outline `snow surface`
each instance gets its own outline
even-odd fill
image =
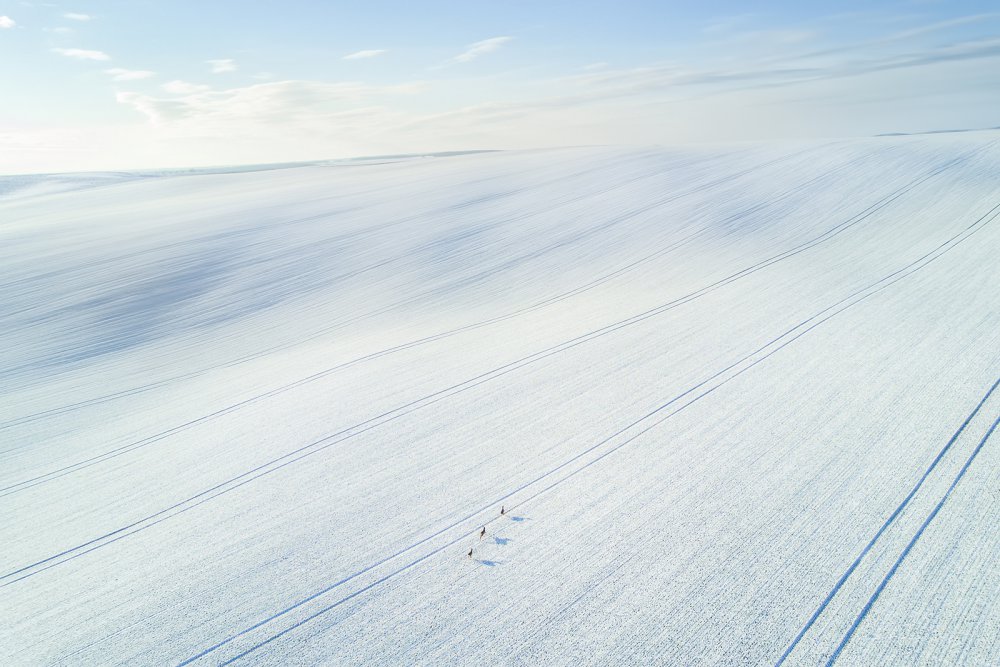
[[[634,149],[592,148],[490,153],[266,170],[0,178],[0,665],[433,664],[987,665],[1000,657],[1000,434],[1000,132],[769,146]]]

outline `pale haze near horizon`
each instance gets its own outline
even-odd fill
[[[1000,14],[992,2],[934,1],[808,3],[776,2],[704,2],[695,7],[679,2],[424,2],[211,2],[93,2],[71,3],[0,2],[0,173],[175,167],[341,158],[386,153],[529,148],[589,144],[641,144],[802,139],[999,126],[1000,119]]]

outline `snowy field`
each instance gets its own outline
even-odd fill
[[[0,177],[0,665],[578,665],[990,665],[1000,660],[1000,157],[1000,131],[782,145],[638,149],[582,148],[329,163],[252,170]]]

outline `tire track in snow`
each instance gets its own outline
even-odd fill
[[[942,508],[988,440],[1000,424],[1000,417],[997,417],[960,470],[945,493],[913,536],[858,615],[826,663],[826,667],[831,667],[836,661],[885,588],[889,583],[909,553]]]
[[[283,343],[204,369],[187,373],[153,383],[75,403],[31,414],[0,424],[0,430],[81,408],[144,392],[175,381],[193,378],[218,369],[235,366],[261,357],[276,351],[287,349],[319,338],[337,329],[362,319],[388,312],[395,308],[412,303],[427,293],[423,293],[394,303],[377,310],[362,314],[323,328],[304,338],[288,343]],[[840,142],[831,143],[804,149],[733,173],[694,187],[671,197],[668,201],[698,193],[734,179],[796,157],[809,152],[835,145]],[[585,198],[586,196],[565,201],[561,205],[577,202]],[[563,177],[568,178],[590,173],[587,170]],[[326,213],[308,217],[309,220],[326,217]],[[378,228],[400,224],[401,220]],[[720,158],[714,157],[703,162],[710,162]],[[667,169],[662,173],[668,173],[674,169]],[[691,165],[686,163],[677,168]],[[414,220],[421,216],[412,216]],[[404,222],[412,221],[408,217]],[[693,163],[700,165],[703,161]],[[558,182],[558,178],[550,182]]]
[[[703,236],[710,228],[705,227],[669,245],[589,282],[567,291],[505,314],[381,350],[334,366],[162,431],[83,460],[19,482],[0,488],[0,498],[41,484],[159,441],[184,430],[239,409],[259,400],[271,397],[327,376],[350,366],[469,331],[493,325],[568,299],[595,288],[642,265],[667,254]],[[771,200],[749,207],[743,211],[726,217],[720,222],[727,223],[759,212],[767,207],[784,201],[816,181],[827,178],[840,169],[847,169],[868,156],[863,156],[831,172],[827,172],[802,183]],[[585,232],[587,236],[654,209],[662,204],[697,192],[692,190],[677,194],[600,225]],[[49,412],[29,416],[0,425],[0,430],[54,414]],[[179,379],[187,379],[208,372],[203,370],[188,375],[147,385],[143,390],[151,389]],[[801,152],[754,167],[763,168],[793,157]],[[137,393],[130,390],[112,395],[116,398]],[[100,401],[77,403],[72,408],[95,404]],[[720,183],[701,186],[709,189]]]
[[[887,206],[917,185],[964,158],[964,156],[948,162],[849,219],[806,242],[771,257],[678,299],[556,345],[433,393],[320,439],[262,464],[136,521],[53,555],[0,575],[0,588],[10,585],[153,526],[309,456],[427,406],[441,401],[551,356],[638,323],[677,307],[782,260],[792,257],[836,236]]]
[[[278,344],[226,362],[137,387],[26,415],[0,424],[0,430],[12,427],[123,397],[139,394],[173,382],[198,377],[214,370],[236,366],[269,354],[309,342],[356,321],[388,312],[397,307],[411,303],[430,292],[426,291],[375,310],[342,320],[295,341]],[[672,196],[677,198],[698,193],[727,181],[793,158],[804,153],[833,145],[834,143],[809,148],[759,164],[694,187]],[[349,240],[401,224],[419,220],[430,213],[423,213],[337,237],[333,240]],[[546,209],[536,210],[533,214],[551,212],[562,206],[574,203],[633,183],[626,182],[601,191],[593,192],[561,201]],[[576,172],[536,185],[535,188],[607,169],[609,164],[601,167]],[[274,224],[298,224],[322,219],[335,214],[328,212]],[[645,177],[661,176],[692,165],[688,162],[678,165],[672,164],[658,173]],[[165,246],[140,252],[150,252],[183,245],[179,243],[172,243]],[[472,183],[484,182],[492,179],[481,179]],[[718,159],[713,157],[705,162]],[[128,255],[117,259],[132,257]],[[697,166],[703,162],[694,162]],[[451,206],[441,210],[450,210]]]
[[[179,241],[112,256],[95,259],[84,264],[44,272],[0,283],[0,290],[19,286],[23,283],[54,278],[67,279],[66,274],[93,269],[124,260],[131,260],[166,249],[183,247],[189,241]],[[332,241],[348,241],[387,230],[400,225],[419,220],[422,216],[435,214],[448,210],[451,206],[423,213],[406,216],[332,237]],[[240,234],[260,231],[318,221],[354,210],[350,208],[323,212],[292,219],[272,220],[236,230]],[[613,162],[536,183],[535,188],[557,183],[561,180],[598,172],[614,165]],[[344,194],[339,193],[335,195],[316,197],[299,203],[313,204],[346,198]],[[496,176],[487,176],[462,183],[461,186],[482,185],[496,179]],[[357,197],[382,191],[380,187],[351,193],[346,196]],[[229,236],[235,230],[228,230],[217,234],[208,235],[206,239]],[[712,156],[702,161],[710,162],[722,156]],[[682,168],[689,165],[681,162],[673,168]],[[535,171],[548,169],[548,165],[539,168],[535,166]],[[284,207],[271,207],[280,213]],[[405,185],[410,186],[413,182],[409,182]]]
[[[467,526],[462,534],[416,558],[405,565],[344,596],[223,662],[218,664],[227,666],[324,614],[468,539],[478,533],[478,528],[467,528],[471,521],[494,509],[499,504],[506,504],[513,510],[520,508],[618,451],[671,417],[767,359],[806,334],[839,314],[879,293],[930,264],[967,239],[1000,216],[1000,203],[974,222],[923,256],[801,322],[758,349],[663,404],[557,466],[469,513],[462,518],[396,553],[353,573],[191,657],[177,665],[183,667],[276,620],[339,587],[377,568],[458,527]],[[613,440],[640,425],[641,429],[587,462],[524,498],[511,502],[515,496],[592,453]],[[669,412],[660,413],[742,364],[740,369]],[[495,518],[475,522],[475,526],[492,525]],[[654,422],[642,424],[655,416]]]
[[[774,667],[781,667],[825,610],[846,582],[883,535],[903,512],[922,487],[925,482],[989,399],[1000,385],[1000,378],[998,378],[938,453],[915,484],[837,581],[776,662]]]
[[[519,217],[498,219],[480,226],[476,230],[481,233],[538,215],[553,212],[564,206],[570,205],[632,185],[636,182],[655,178],[679,169],[677,165],[672,164],[663,170],[651,173],[645,172],[628,180],[598,189],[590,190],[551,202],[548,207],[533,210],[528,214]],[[355,322],[394,310],[434,294],[446,287],[438,287],[425,290],[378,309],[350,317],[325,327],[303,339],[274,346],[248,356],[255,358],[301,344],[322,336]],[[409,258],[415,253],[412,249],[402,254],[382,259],[344,273],[329,280],[333,283],[355,277]],[[517,189],[492,193],[458,204],[451,204],[438,211],[443,213],[506,198],[521,192]],[[539,189],[551,184],[589,174],[608,170],[610,165],[605,164],[598,167],[592,167],[533,185],[530,189]],[[201,245],[217,238],[225,238],[232,235],[247,236],[256,229],[268,229],[270,224],[244,230],[228,231],[195,242]],[[17,377],[22,371],[34,369],[39,359],[17,366],[0,369],[0,376]],[[379,230],[424,218],[428,213],[421,213],[375,227]],[[610,222],[601,223],[598,227],[615,225],[628,220],[644,211],[638,211],[619,215]],[[372,232],[364,231],[341,235],[326,243],[343,241]],[[328,214],[319,214],[305,219],[295,220],[286,224],[294,224],[324,218]],[[425,252],[435,244],[433,240],[419,247],[416,252]],[[168,247],[184,247],[190,241],[168,244]],[[59,364],[59,357],[48,360],[53,364]],[[205,373],[203,369],[193,372],[195,376]],[[156,252],[159,248],[151,248],[144,252]],[[23,329],[30,329],[33,323],[29,322]],[[710,184],[704,184],[696,188],[710,187]],[[578,236],[585,237],[585,233],[579,231]],[[535,249],[540,255],[543,249]],[[318,290],[321,284],[313,285]],[[816,150],[816,146],[805,150]],[[226,367],[225,363],[216,367]],[[682,196],[687,193],[682,193],[674,196]]]
[[[451,335],[499,322],[566,299],[598,286],[642,264],[665,254],[697,238],[703,230],[582,286],[505,315],[463,327],[360,357],[327,370],[333,372],[351,365]],[[281,393],[281,387],[187,422],[78,462],[20,482],[0,488],[0,497],[34,486],[33,482],[63,476],[57,473],[75,470],[100,459],[108,458],[120,451],[134,449],[160,440],[186,428],[244,406],[254,401]],[[193,378],[216,369],[237,365],[268,353],[299,344],[325,334],[321,333],[291,344],[283,345],[213,367],[98,398],[31,415],[0,425],[0,430],[57,414],[154,389],[174,381]],[[860,157],[832,171],[821,174],[772,200],[755,205],[742,212],[724,218],[722,222],[731,222],[743,216],[756,213],[770,205],[783,201],[813,182],[829,177],[838,170],[849,168],[870,155]],[[808,152],[814,149],[806,149],[720,179],[715,182],[669,197],[669,201],[712,187],[720,183]],[[285,386],[290,389],[312,379],[318,379],[325,374],[321,372]],[[374,314],[381,314],[384,310],[355,317],[331,328],[336,328]],[[390,304],[389,309],[399,304]]]

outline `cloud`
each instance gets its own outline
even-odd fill
[[[936,22],[921,16],[879,23],[879,17],[850,19],[850,29],[866,20],[865,30],[841,30],[838,23],[757,25],[757,19],[720,24],[693,38],[701,44],[672,53],[676,61],[590,63],[586,59],[554,79],[538,68],[518,85],[491,95],[489,87],[464,87],[462,79],[434,81],[434,95],[419,95],[427,84],[383,86],[354,82],[286,81],[264,79],[268,75],[244,61],[248,81],[232,84],[223,76],[188,75],[213,82],[212,87],[181,81],[113,85],[119,92],[123,112],[136,112],[130,124],[122,121],[101,142],[81,131],[79,159],[126,160],[137,164],[247,162],[484,147],[508,148],[587,143],[640,143],[840,135],[913,128],[985,125],[1000,96],[993,72],[1000,71],[1000,34],[990,25],[967,27],[994,19],[982,14]],[[443,53],[440,67],[456,67],[504,47],[510,38],[495,38]],[[49,142],[53,162],[72,159],[57,138]],[[8,151],[0,150],[0,162],[12,160]],[[739,123],[732,122],[732,109],[739,109]],[[229,59],[209,63],[233,64]]]
[[[972,15],[967,15],[920,26],[892,34],[874,42],[880,44],[906,39],[948,29],[949,28],[997,20],[1000,16],[999,12],[992,12]]]
[[[777,29],[771,30],[747,31],[734,36],[733,41],[742,41],[750,44],[765,45],[784,45],[799,44],[816,40],[821,36],[818,31],[806,29]]]
[[[210,65],[212,73],[223,73],[237,70],[237,65],[233,59],[215,59],[213,60],[207,60],[206,63]]]
[[[63,14],[63,17],[67,19],[84,22],[89,21],[94,17],[87,14],[81,13],[68,12]]]
[[[755,89],[784,87],[814,82],[855,77],[889,71],[907,69],[944,63],[982,59],[1000,56],[1000,38],[964,41],[900,53],[870,54],[816,61],[809,54],[744,63],[736,67],[713,67],[691,68],[674,65],[659,65],[620,70],[610,70],[574,76],[564,80],[580,85],[583,92],[563,98],[567,103],[587,103],[640,95],[697,90],[711,94]]]
[[[361,50],[342,57],[345,60],[364,59],[379,56],[387,51],[384,49],[372,49],[368,50]]]
[[[495,51],[505,44],[513,39],[513,37],[507,36],[499,36],[474,43],[468,46],[466,51],[453,58],[453,62],[468,62],[484,54]]]
[[[121,68],[113,68],[104,70],[104,73],[111,75],[114,81],[142,80],[156,75],[153,71],[140,70],[132,70]]]
[[[7,29],[12,28],[17,25],[15,21],[9,17],[5,15],[0,15],[0,29]]]
[[[912,28],[865,41],[845,44],[829,48],[797,54],[798,58],[812,58],[868,51],[875,47],[889,46],[899,42],[965,25],[994,21],[1000,18],[1000,13],[992,12],[958,17]]]
[[[84,60],[89,60],[106,61],[112,59],[106,53],[96,50],[89,50],[73,48],[53,48],[52,51],[68,57]]]
[[[161,87],[168,93],[182,95],[186,95],[210,90],[210,86],[192,83],[179,80],[175,80],[163,84]]]
[[[362,113],[358,106],[383,97],[415,94],[427,89],[422,82],[385,86],[378,86],[352,82],[331,83],[311,81],[289,80],[263,83],[225,90],[213,90],[183,82],[172,82],[163,86],[170,92],[177,92],[184,97],[166,99],[130,92],[118,93],[118,103],[130,105],[157,126],[174,125],[196,132],[251,130],[262,126],[273,127],[275,123],[320,128],[334,119],[342,119],[347,115]]]
[[[716,19],[711,22],[702,29],[704,33],[709,34],[730,33],[748,24],[754,17],[750,14],[739,14]]]

